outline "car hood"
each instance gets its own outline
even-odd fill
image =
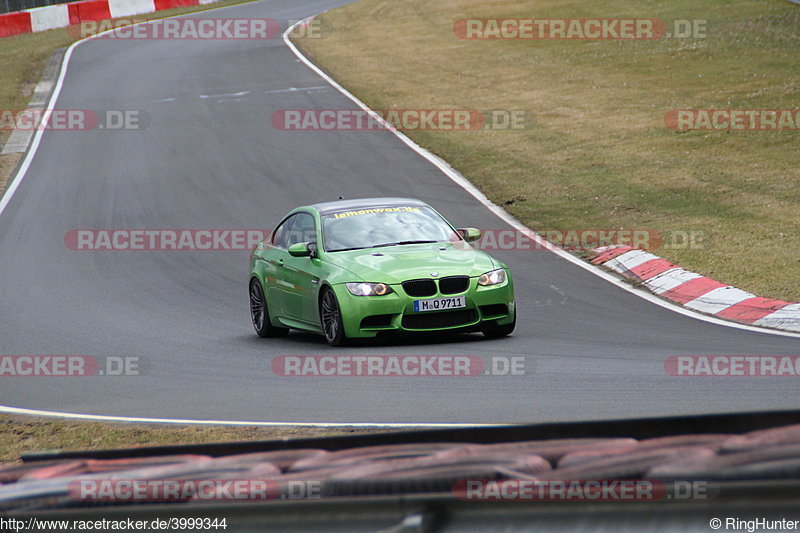
[[[488,254],[470,247],[464,243],[435,243],[426,244],[403,245],[330,253],[326,254],[326,260],[359,276],[362,281],[396,284],[406,280],[433,277],[433,272],[438,277],[458,275],[476,276],[504,265],[491,258]]]

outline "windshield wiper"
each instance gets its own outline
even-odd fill
[[[391,246],[411,244],[416,244],[435,243],[440,241],[424,240],[407,240],[409,241],[404,241],[388,243],[385,243],[373,246],[363,247],[355,247],[339,249],[332,250],[328,250],[328,252],[339,252],[346,251],[359,250],[371,248],[375,248]]]
[[[352,248],[347,248],[331,250],[326,250],[329,252],[337,252],[348,251],[365,249],[367,247],[350,247]]]
[[[410,240],[406,241],[403,241],[391,243],[386,243],[374,246],[374,248],[392,246],[400,245],[415,244],[435,243],[439,241],[425,240]]]

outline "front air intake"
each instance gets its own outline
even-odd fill
[[[403,282],[402,286],[407,295],[413,297],[426,297],[436,295],[436,285],[434,281],[430,279],[419,279],[417,280],[411,280]]]
[[[469,277],[465,276],[451,276],[440,279],[439,284],[439,289],[442,294],[456,294],[464,292],[469,288]]]
[[[407,329],[434,329],[455,327],[473,324],[477,319],[477,312],[473,309],[413,314],[407,314],[403,316],[402,322],[402,326]]]

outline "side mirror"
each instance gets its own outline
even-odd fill
[[[303,242],[291,245],[288,249],[288,253],[292,256],[297,257],[312,257],[312,258],[317,256],[317,248],[315,243],[309,242]]]
[[[474,228],[460,228],[457,230],[461,235],[465,241],[469,242],[473,242],[479,240],[482,235],[481,230]]]

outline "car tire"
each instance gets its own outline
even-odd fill
[[[282,337],[288,334],[289,328],[276,327],[272,325],[269,316],[268,305],[262,285],[259,280],[254,278],[250,284],[250,303],[251,319],[255,330],[259,337],[266,338]]]
[[[323,334],[327,342],[332,346],[342,346],[346,345],[348,340],[345,333],[340,308],[335,294],[331,288],[325,288],[320,301],[320,322]]]
[[[483,334],[488,338],[499,338],[504,337],[510,335],[514,331],[516,323],[516,315],[513,321],[509,324],[488,326],[482,329]]]

